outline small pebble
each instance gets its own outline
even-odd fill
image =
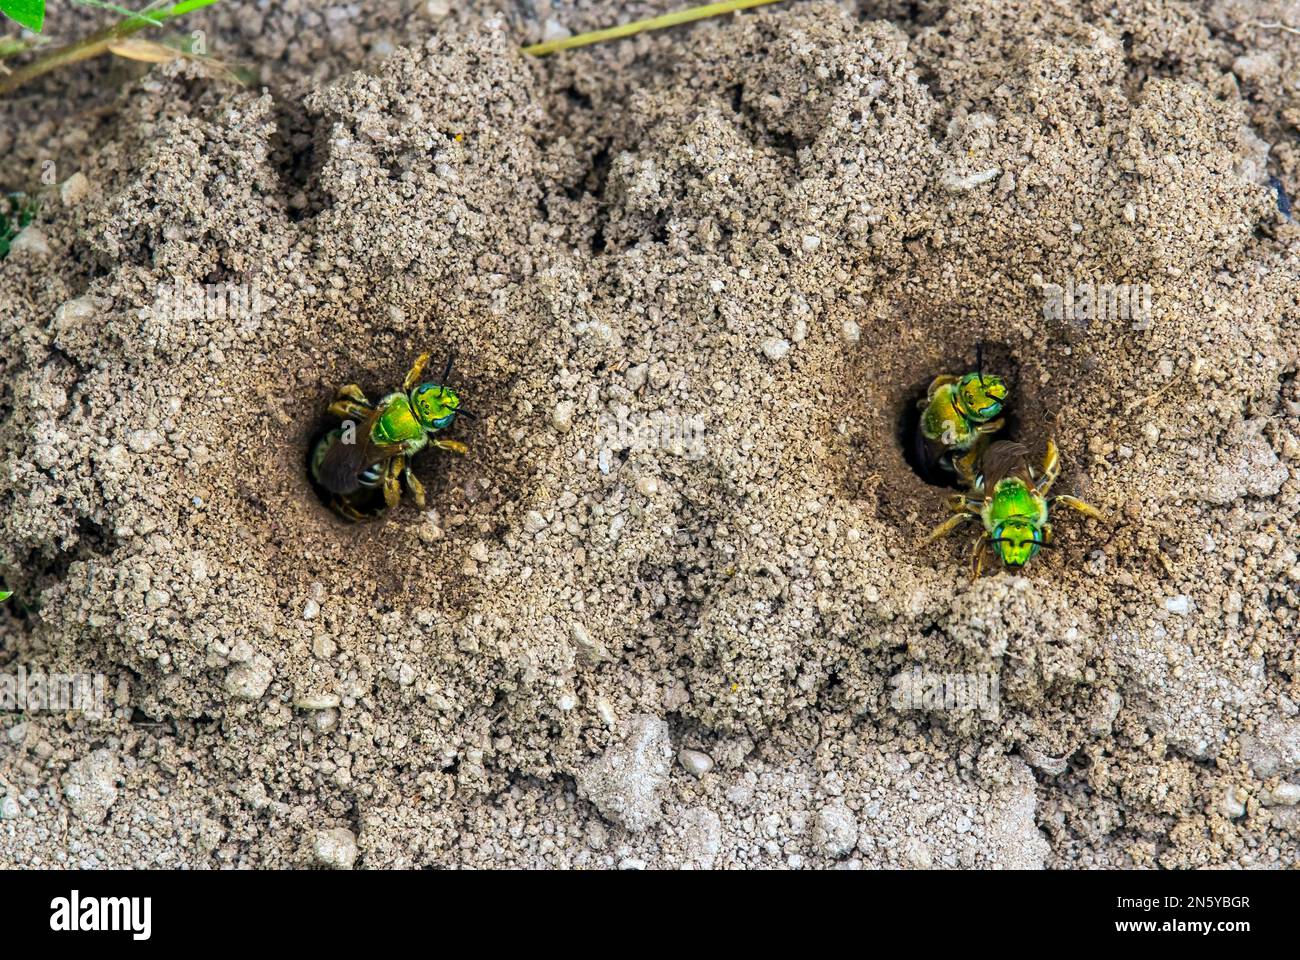
[[[857,845],[858,831],[858,824],[855,816],[843,801],[833,801],[825,806],[818,812],[813,836],[814,843],[819,852],[825,856],[838,859],[848,854]]]
[[[18,254],[23,253],[33,256],[47,256],[52,252],[45,235],[34,226],[28,226],[22,230],[11,240],[10,254]]]
[[[1243,816],[1246,811],[1245,799],[1240,790],[1234,786],[1229,786],[1225,792],[1222,803],[1222,810],[1225,816],[1233,819]]]
[[[269,686],[273,676],[271,665],[264,657],[256,657],[249,662],[241,664],[231,669],[227,674],[225,685],[226,693],[236,699],[247,701],[256,701],[262,697]]]
[[[337,694],[319,693],[306,695],[296,700],[294,704],[298,709],[306,711],[318,711],[339,707],[340,699]]]
[[[595,700],[595,711],[604,724],[610,728],[614,728],[616,721],[616,717],[613,706],[607,699],[602,697]]]
[[[575,404],[568,400],[557,403],[552,412],[551,421],[556,430],[562,433],[568,433],[572,428],[575,409]]]
[[[714,767],[714,759],[704,752],[691,749],[682,749],[678,755],[679,762],[689,773],[698,779],[701,778]]]
[[[548,19],[543,26],[543,41],[550,41],[564,39],[572,35],[570,30],[557,20],[553,19]]]
[[[782,359],[789,353],[791,346],[787,340],[773,337],[765,341],[762,348],[767,358],[773,361],[778,361]]]
[[[643,363],[628,368],[624,375],[624,380],[628,390],[635,392],[641,388],[645,383],[648,377],[649,368],[648,364]]]
[[[90,182],[82,172],[76,172],[60,185],[60,196],[64,205],[69,206],[75,205],[85,198],[90,188]]]
[[[1269,798],[1272,805],[1285,806],[1293,806],[1300,803],[1300,784],[1287,782],[1276,787],[1269,793]]]
[[[909,865],[917,869],[930,869],[933,863],[932,855],[927,845],[919,839],[913,838],[904,848],[904,856]]]
[[[354,866],[358,851],[356,839],[352,832],[344,828],[317,831],[312,840],[312,857],[317,864],[326,868],[348,870]]]

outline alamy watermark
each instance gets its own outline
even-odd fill
[[[48,673],[40,671],[29,671],[20,665],[14,673],[0,673],[0,712],[17,712],[26,713],[79,711],[88,719],[103,719],[107,714],[107,677],[102,674],[76,673]]]
[[[50,901],[51,914],[49,924],[50,930],[56,932],[128,932],[134,941],[148,941],[151,936],[152,897],[129,897],[83,896],[74,888],[67,897],[56,897]]]
[[[1152,289],[1150,284],[1104,283],[1100,284],[1089,281],[1077,282],[1072,277],[1063,284],[1045,283],[1042,288],[1044,299],[1043,308],[1044,318],[1048,320],[1066,320],[1085,326],[1095,321],[1108,322],[1128,322],[1133,330],[1149,330],[1152,318]]]
[[[661,451],[693,460],[702,458],[705,454],[705,423],[702,415],[682,416],[657,411],[647,415],[621,407],[614,414],[602,413],[598,424],[600,439],[600,462],[602,471],[608,472],[611,453],[625,450],[634,453],[653,451]]]
[[[925,671],[918,666],[890,678],[890,685],[894,688],[890,697],[891,706],[898,711],[911,711],[965,713],[978,713],[992,719],[998,715],[1000,691],[998,674],[986,672],[972,673],[949,673]]]
[[[270,309],[271,304],[263,295],[257,281],[243,283],[207,283],[180,282],[173,284],[164,284],[159,287],[153,310],[155,317],[170,320],[245,320],[252,319]]]

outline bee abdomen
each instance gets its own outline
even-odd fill
[[[344,431],[340,428],[330,431],[320,438],[313,451],[311,461],[311,476],[317,483],[328,487],[321,475],[321,469],[326,457],[330,451],[341,438]],[[356,473],[356,486],[350,489],[364,488],[372,489],[381,485],[384,472],[384,463],[376,462]]]

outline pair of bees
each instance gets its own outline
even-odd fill
[[[424,487],[411,471],[411,458],[427,446],[463,455],[467,450],[465,443],[436,436],[451,427],[457,416],[468,416],[457,392],[447,385],[452,372],[452,358],[448,360],[439,382],[420,381],[431,355],[421,353],[398,389],[373,404],[356,384],[341,386],[327,411],[343,424],[321,436],[313,449],[310,464],[311,477],[328,498],[333,511],[350,520],[357,521],[375,518],[399,503],[403,482],[421,510],[426,502]]]
[[[991,439],[1005,424],[1002,414],[1009,393],[1003,378],[979,371],[961,376],[941,375],[931,383],[922,401],[916,436],[916,457],[928,472],[950,471],[968,492],[949,498],[948,504],[954,515],[931,532],[926,542],[932,542],[975,520],[984,528],[971,547],[974,578],[980,577],[987,552],[991,550],[1006,567],[1020,568],[1052,542],[1050,507],[1060,505],[1104,521],[1098,509],[1070,495],[1047,496],[1060,472],[1059,452],[1053,440],[1048,440],[1045,458],[1038,470],[1031,466],[1028,449],[1018,442]]]

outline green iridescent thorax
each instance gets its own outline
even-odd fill
[[[942,384],[935,390],[922,414],[921,426],[924,435],[928,440],[940,442],[946,447],[961,451],[968,450],[976,435],[967,416],[961,408],[958,393],[958,383]]]
[[[996,375],[977,373],[971,373],[962,377],[954,387],[954,405],[967,419],[980,423],[988,422],[1000,415],[1007,393],[1004,381]]]
[[[999,481],[991,497],[984,504],[981,515],[985,529],[994,540],[994,547],[1003,562],[1009,566],[1021,566],[1037,553],[1044,539],[1044,529],[1048,521],[1048,510],[1046,500],[1019,477],[1008,477]]]
[[[416,415],[426,430],[433,431],[444,429],[451,425],[461,404],[459,397],[455,391],[450,388],[429,382],[420,384],[411,391],[410,400]]]
[[[421,424],[414,413],[410,399],[402,392],[386,395],[380,403],[382,411],[371,432],[372,439],[376,444],[385,445],[400,443],[404,445],[406,454],[414,453],[423,447],[427,440],[426,429]]]

